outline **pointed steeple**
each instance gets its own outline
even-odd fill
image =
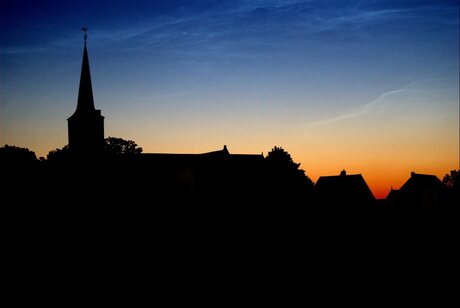
[[[81,73],[79,89],[77,106],[76,113],[81,113],[92,112],[95,110],[90,72],[86,40],[87,36],[86,32],[87,28],[83,28],[83,31],[85,31],[84,42],[83,60],[82,63]]]
[[[80,81],[77,105],[76,109],[72,116],[68,118],[68,127],[69,147],[75,154],[87,156],[102,153],[104,145],[104,117],[101,115],[101,111],[95,109],[89,65],[88,55],[86,43],[87,36],[86,32],[88,28],[81,28],[85,32],[84,39],[84,46],[83,57]]]

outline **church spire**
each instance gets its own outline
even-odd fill
[[[84,46],[83,57],[80,81],[78,96],[77,107],[72,116],[68,118],[68,126],[69,148],[76,154],[85,156],[99,154],[103,152],[104,144],[104,118],[101,114],[101,110],[96,110],[94,104],[92,86],[89,65],[88,55],[86,43],[87,37],[87,28],[81,28],[84,32]]]
[[[84,32],[84,46],[82,66],[81,73],[78,98],[76,113],[87,112],[91,112],[95,110],[92,87],[87,49],[87,28],[81,28]]]

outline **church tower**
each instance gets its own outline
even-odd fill
[[[76,154],[85,155],[99,154],[102,153],[104,146],[104,118],[101,114],[101,110],[96,110],[94,105],[92,88],[89,64],[87,48],[87,28],[83,28],[84,33],[84,46],[83,57],[80,81],[77,105],[75,112],[67,119],[68,123],[68,138],[70,150]]]

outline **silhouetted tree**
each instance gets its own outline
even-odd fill
[[[37,158],[34,152],[28,149],[14,146],[6,145],[0,148],[0,162],[3,166],[7,167],[12,165],[16,165],[20,164],[24,167],[32,165],[38,162]]]
[[[138,147],[138,146],[134,141],[130,140],[125,140],[121,138],[111,137],[105,138],[104,152],[110,156],[114,156],[133,155],[142,153],[142,148]],[[48,161],[63,161],[68,159],[72,156],[72,152],[69,147],[69,145],[67,145],[62,148],[49,151],[47,158]]]
[[[267,162],[273,163],[279,166],[295,169],[297,169],[300,165],[301,164],[296,164],[292,159],[292,158],[289,153],[285,151],[282,147],[279,147],[275,146],[268,154],[266,158]]]
[[[22,148],[14,146],[4,145],[6,146],[0,148],[0,173],[2,180],[2,196],[6,200],[12,200],[14,195],[15,200],[12,202],[21,202],[25,201],[25,198],[31,196],[39,167],[39,163],[34,152],[26,148]]]
[[[270,174],[270,185],[274,188],[286,192],[308,193],[312,192],[314,185],[313,181],[306,175],[304,170],[299,169],[300,163],[295,163],[289,153],[282,148],[275,146],[268,154],[266,158]]]
[[[448,174],[445,175],[442,181],[449,189],[458,190],[460,189],[460,170],[451,170],[450,175]]]
[[[55,161],[62,161],[68,159],[70,156],[70,150],[68,145],[65,145],[64,147],[60,149],[58,148],[54,150],[49,151],[47,155],[47,160],[50,161],[54,162]]]
[[[141,154],[143,150],[142,148],[137,145],[134,141],[130,140],[125,140],[121,138],[111,137],[109,137],[105,139],[105,147],[104,149],[107,154],[112,155],[118,156],[121,155],[132,155]]]
[[[450,201],[450,205],[458,205],[460,200],[460,170],[451,170],[450,174],[446,174],[443,179],[442,181],[447,187],[448,188],[451,200]]]

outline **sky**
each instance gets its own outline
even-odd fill
[[[29,148],[40,157],[67,144],[67,119],[76,108],[83,49],[82,26],[88,27],[88,49],[95,104],[105,117],[105,135],[133,140],[148,153],[200,153],[222,149],[225,143],[231,153],[267,154],[275,145],[283,147],[314,182],[322,175],[338,175],[343,168],[350,174],[362,174],[376,197],[384,198],[392,187],[398,189],[410,176],[410,172],[434,174],[441,178],[452,169],[459,169],[459,1],[372,0],[354,1],[249,0],[65,1],[19,1],[1,0],[0,8],[0,146],[6,144]]]

